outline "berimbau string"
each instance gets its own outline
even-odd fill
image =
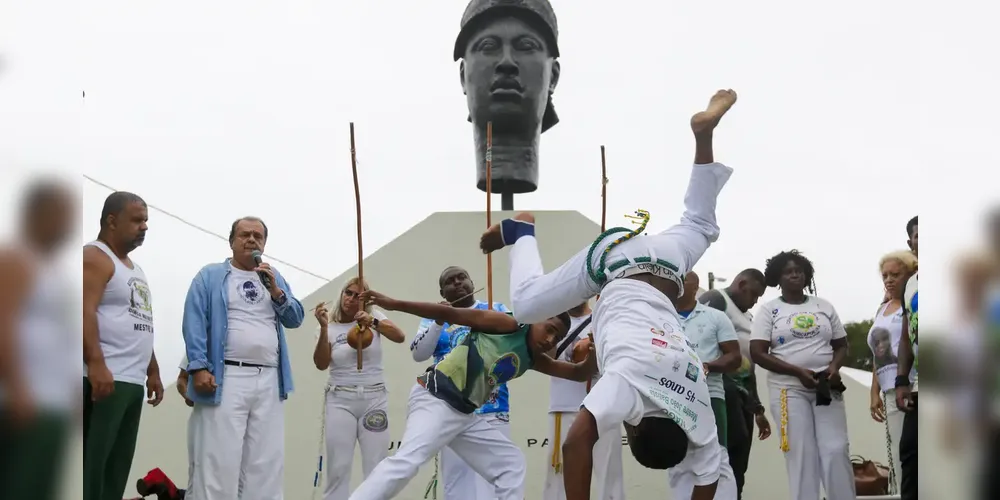
[[[350,122],[350,151],[356,203],[357,235],[358,263],[358,272],[359,288],[364,289],[363,266],[362,227],[362,220],[360,194],[357,167],[354,123]],[[357,370],[361,372],[363,365],[363,340],[367,327],[358,323],[358,330],[356,347],[357,355]]]
[[[491,216],[492,174],[492,122],[487,122],[486,135],[486,151],[485,155],[486,167],[486,226],[488,231],[492,227]],[[487,289],[489,310],[492,310],[493,304],[492,269],[492,253],[487,253]]]
[[[606,229],[606,216],[607,204],[606,187],[608,183],[606,161],[606,149],[604,145],[600,145],[601,157],[601,165],[602,169],[601,186],[601,202],[602,206],[601,217],[601,233],[603,234]],[[592,385],[592,379],[587,381],[586,388],[586,392],[589,393]],[[592,333],[588,333],[588,337],[593,345],[594,339]]]

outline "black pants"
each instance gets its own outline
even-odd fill
[[[917,394],[913,392],[911,410],[905,413],[899,445],[901,479],[900,484],[900,492],[901,500],[918,500],[918,460],[917,456],[918,444],[918,421]]]
[[[741,499],[749,460],[754,431],[754,417],[749,404],[749,396],[739,389],[737,385],[728,377],[724,377],[727,412],[728,434],[728,452],[730,464],[733,470],[738,492],[738,499]]]

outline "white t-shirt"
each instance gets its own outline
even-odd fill
[[[384,383],[384,374],[381,335],[372,328],[373,338],[372,343],[366,348],[362,350],[362,371],[357,370],[357,351],[347,343],[347,334],[357,323],[352,321],[348,323],[330,323],[328,327],[328,337],[332,351],[332,356],[329,371],[329,384],[333,386],[339,385],[346,386],[367,386]],[[372,310],[371,316],[380,321],[384,321],[388,318],[380,310]]]
[[[573,381],[555,377],[550,377],[550,399],[549,412],[578,412],[586,395],[586,383]],[[587,337],[588,333],[593,331],[593,322],[590,322],[564,350],[558,359],[567,362],[572,362],[573,349],[576,344]],[[570,333],[576,331],[580,324],[592,316],[588,314],[580,317],[571,317]]]
[[[597,360],[603,380],[611,374],[616,374],[645,397],[625,421],[635,425],[645,416],[668,416],[684,429],[690,441],[696,446],[703,446],[716,439],[717,431],[701,360],[686,337],[678,315],[672,303],[658,290],[645,282],[629,279],[616,279],[606,285],[594,309],[594,326]],[[593,388],[588,400],[594,396]]]
[[[273,307],[270,294],[262,284],[256,272],[237,269],[230,264],[230,273],[227,279],[228,295],[228,329],[225,348],[225,360],[238,361],[276,367],[279,363],[276,313]]]
[[[895,378],[897,374],[898,360],[898,351],[902,333],[903,307],[891,314],[885,315],[888,303],[879,308],[867,337],[868,345],[873,354],[875,372],[882,392],[893,390],[895,386]],[[915,377],[915,370],[911,370],[911,382]]]
[[[770,354],[787,363],[816,372],[827,370],[833,358],[833,349],[830,343],[832,339],[846,338],[846,331],[834,307],[826,300],[809,295],[803,304],[787,304],[780,297],[763,304],[755,315],[751,336],[751,340],[766,340],[770,342]],[[769,387],[803,389],[801,382],[793,376],[770,372],[768,377]]]
[[[111,372],[115,381],[144,385],[149,364],[154,353],[152,299],[149,287],[144,273],[140,266],[133,260],[133,269],[128,268],[103,242],[95,241],[85,245],[98,247],[110,258],[114,265],[114,273],[107,284],[97,311],[100,345],[106,365]]]

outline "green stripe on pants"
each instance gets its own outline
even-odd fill
[[[728,442],[727,438],[728,432],[728,424],[727,409],[725,399],[713,398],[712,397],[711,402],[712,409],[715,416],[717,429],[718,429],[718,439],[720,443],[724,448],[728,448]]]
[[[135,449],[144,397],[144,386],[116,381],[113,394],[97,402],[91,401],[91,385],[85,377],[83,383],[83,470],[83,500],[122,500],[127,485]]]

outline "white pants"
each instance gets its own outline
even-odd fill
[[[850,459],[846,412],[842,396],[836,394],[829,406],[816,406],[816,392],[804,389],[785,389],[770,387],[770,402],[772,415],[779,424],[779,443],[787,441],[788,448],[785,455],[790,492],[790,497],[796,500],[820,500],[820,487],[825,491],[827,500],[856,500],[855,478]],[[787,437],[783,435],[783,422],[787,422]],[[786,413],[782,412],[782,398],[786,400]]]
[[[418,384],[411,391],[408,402],[408,414],[405,429],[400,447],[396,453],[382,461],[351,496],[349,500],[387,500],[395,497],[415,475],[420,467],[447,445],[474,470],[494,485],[496,497],[500,500],[523,500],[526,471],[525,459],[520,449],[498,430],[477,415],[460,413]]]
[[[344,386],[334,386],[327,392],[326,402],[325,434],[327,467],[324,500],[347,500],[350,495],[350,480],[356,442],[360,445],[364,478],[368,476],[378,463],[387,456],[391,437],[388,431],[387,404],[387,392],[384,385],[364,387]]]
[[[895,391],[891,390],[883,393],[884,404],[886,411],[886,423],[888,435],[887,452],[892,463],[895,480],[895,491],[898,493],[901,477],[899,446],[905,413],[899,410],[895,398]]]
[[[658,234],[641,235],[624,242],[610,251],[605,266],[625,258],[654,257],[667,260],[677,267],[676,273],[680,279],[692,268],[712,243],[718,239],[720,230],[716,222],[716,204],[719,193],[731,175],[732,169],[719,163],[693,166],[684,200],[685,210],[679,223]],[[549,274],[544,273],[536,238],[531,236],[519,238],[511,247],[509,255],[511,308],[518,321],[525,324],[541,322],[575,307],[591,298],[600,291],[600,285],[594,282],[587,272],[590,244]],[[600,242],[591,262],[595,269],[600,269],[600,259],[604,249],[622,234],[612,234]],[[595,312],[595,328],[600,321]],[[559,238],[558,233],[552,233],[551,238]]]
[[[190,421],[193,425],[193,472],[190,489],[185,498],[192,500],[280,500],[283,496],[284,438],[284,408],[279,396],[277,368],[255,368],[230,366],[226,365],[219,389],[223,392],[219,406],[195,404]]]
[[[622,444],[620,428],[618,434],[608,433],[601,435],[594,448],[593,459],[592,491],[597,491],[594,500],[625,500],[623,477]],[[564,477],[562,473],[562,447],[569,429],[579,412],[549,412],[549,443],[551,447],[550,460],[546,460],[546,478],[543,494],[543,500],[566,500]],[[560,430],[556,435],[556,426]],[[553,464],[559,464],[558,468]]]
[[[444,500],[496,500],[495,488],[490,482],[478,474],[449,446],[441,450],[440,465],[440,474]],[[476,416],[498,430],[509,440],[510,436],[510,426],[508,418],[502,418],[496,414],[480,414]]]
[[[197,425],[198,421],[194,418],[193,410],[189,415],[187,426],[187,445],[189,465],[188,474],[188,481],[186,490],[193,490],[193,482],[195,474],[195,441],[197,434]],[[243,486],[245,479],[245,473],[241,466],[239,481],[238,494],[242,494]],[[244,454],[247,448],[244,447]]]

